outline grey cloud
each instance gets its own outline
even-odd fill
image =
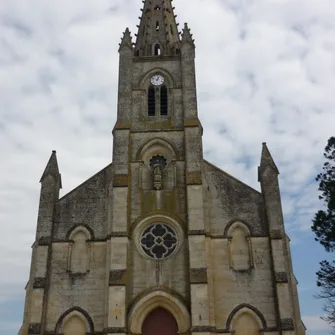
[[[0,19],[0,24],[1,24],[5,27],[12,29],[21,37],[27,38],[32,36],[33,32],[32,29],[27,25],[22,22],[17,21],[9,17],[4,17]]]

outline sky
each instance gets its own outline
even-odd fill
[[[280,171],[280,182],[287,233],[290,237],[295,274],[299,282],[299,294],[303,319],[310,335],[324,335],[330,332],[329,326],[321,320],[323,302],[314,298],[317,293],[315,273],[321,260],[331,257],[314,240],[310,227],[315,212],[320,208],[315,179],[323,164],[323,151],[329,137],[335,135],[335,5],[334,0],[191,0],[173,0],[180,30],[187,21],[195,37],[199,115],[204,129],[203,141],[205,158],[237,178],[259,190],[257,175],[262,142],[267,142]],[[39,193],[39,180],[52,151],[56,149],[63,182],[62,196],[110,163],[112,154],[112,129],[115,124],[118,71],[118,44],[125,28],[129,27],[134,37],[143,1],[137,0],[83,0],[79,1],[11,0],[0,0],[0,223],[2,231],[2,241],[0,245],[0,334],[15,335],[21,326],[26,282],[28,278],[32,245],[35,235]]]

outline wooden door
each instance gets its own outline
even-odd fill
[[[170,312],[163,308],[157,308],[150,313],[145,320],[142,327],[142,335],[177,335],[178,330],[178,326],[176,321],[174,317]]]

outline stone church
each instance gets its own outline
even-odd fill
[[[171,0],[145,0],[135,42],[127,28],[118,49],[120,56],[117,119],[113,132],[113,162],[66,195],[59,197],[62,184],[56,156],[53,152],[41,178],[41,190],[36,237],[32,250],[31,270],[27,286],[24,319],[18,335],[72,335],[97,334],[122,335],[166,335],[189,334],[208,335],[218,333],[241,335],[271,334],[305,335],[305,328],[301,320],[297,291],[297,282],[293,273],[288,237],[285,233],[278,180],[278,170],[267,147],[264,143],[258,172],[261,192],[250,187],[204,159],[202,143],[203,130],[198,117],[195,66],[195,44],[187,24],[179,34]]]

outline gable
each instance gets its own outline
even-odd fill
[[[265,210],[262,194],[226,173],[210,163],[204,160],[203,165],[204,179],[204,200],[206,224],[212,235],[222,236],[229,224],[235,221],[241,221],[248,225],[253,236],[265,236],[267,231],[266,227]]]
[[[60,199],[56,205],[56,209],[55,226],[53,239],[58,240],[65,240],[68,233],[71,229],[78,225],[82,225],[91,228],[97,238],[106,238],[108,201],[109,187],[112,180],[112,164],[111,164],[99,172]]]

